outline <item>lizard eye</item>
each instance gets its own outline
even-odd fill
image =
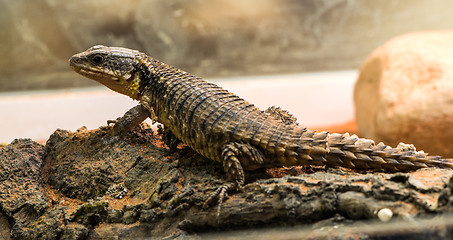
[[[100,55],[94,55],[89,58],[91,61],[93,63],[97,65],[102,63],[104,61],[104,57]]]

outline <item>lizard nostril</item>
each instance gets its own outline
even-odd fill
[[[76,63],[80,63],[81,61],[81,59],[77,57],[72,57],[71,60],[71,62]]]

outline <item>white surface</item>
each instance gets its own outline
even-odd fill
[[[58,128],[74,131],[82,126],[93,129],[106,124],[107,120],[116,118],[138,103],[127,97],[116,93],[104,87],[95,87],[97,88],[13,93],[0,94],[0,142],[10,143],[14,138],[31,138],[35,140],[45,140]],[[330,72],[269,76],[250,77],[219,79],[211,79],[211,81],[253,103],[263,110],[272,105],[280,106],[296,116],[301,124],[308,127],[322,126],[343,123],[354,119],[353,102],[353,88],[357,75],[357,71]]]

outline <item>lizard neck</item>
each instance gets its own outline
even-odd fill
[[[176,126],[180,125],[173,122],[175,113],[171,111],[175,109],[174,102],[179,96],[181,88],[191,87],[191,83],[199,78],[196,77],[188,73],[149,57],[150,58],[138,65],[137,70],[140,79],[140,83],[138,89],[138,97],[141,103],[152,108],[157,116],[160,122],[165,125]]]
[[[139,100],[140,92],[139,87],[140,89],[141,83],[141,78],[139,74],[133,74],[129,80],[128,81],[128,85],[126,85],[121,93],[126,95],[135,100]]]

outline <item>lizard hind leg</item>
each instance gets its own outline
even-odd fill
[[[223,164],[224,170],[229,180],[238,184],[238,187],[242,187],[245,181],[243,169],[255,169],[260,168],[264,161],[264,158],[262,152],[248,143],[237,142],[233,142],[225,145],[223,149],[222,154]]]
[[[219,216],[222,203],[223,203],[224,199],[228,197],[228,191],[238,190],[242,188],[245,182],[245,179],[243,167],[247,167],[247,169],[251,169],[258,168],[264,161],[263,154],[259,150],[247,143],[242,143],[234,142],[232,143],[226,144],[222,151],[222,155],[224,171],[228,178],[229,182],[223,185],[213,192],[205,203],[205,207],[211,203],[214,199],[218,199],[217,217]]]

